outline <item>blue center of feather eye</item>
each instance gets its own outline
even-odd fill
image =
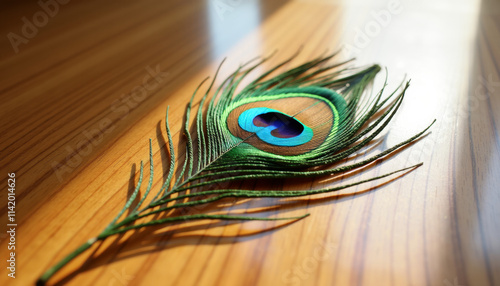
[[[271,126],[275,127],[271,132],[272,135],[279,138],[288,138],[295,137],[301,134],[304,130],[304,126],[299,122],[293,118],[278,112],[270,112],[256,115],[253,120],[253,124],[258,127],[264,127]]]
[[[246,131],[254,133],[263,141],[270,144],[280,146],[297,146],[309,142],[313,136],[313,130],[296,119],[274,109],[263,107],[258,107],[256,108],[249,109],[240,114],[238,121],[240,127]]]

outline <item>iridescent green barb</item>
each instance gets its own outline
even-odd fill
[[[298,220],[308,216],[267,218],[236,214],[176,214],[173,210],[212,203],[228,197],[235,198],[298,197],[337,191],[413,169],[421,165],[419,164],[353,183],[313,190],[284,191],[274,190],[230,189],[222,187],[221,183],[252,179],[275,179],[324,176],[343,173],[369,164],[416,140],[425,134],[434,122],[410,138],[360,162],[347,164],[333,168],[329,166],[345,159],[368,144],[385,129],[402,104],[409,82],[403,83],[388,96],[383,96],[387,81],[376,95],[363,101],[362,97],[381,69],[377,64],[360,70],[345,67],[349,61],[333,64],[328,63],[336,54],[331,54],[317,58],[279,73],[279,69],[292,61],[292,57],[269,69],[243,88],[238,88],[242,81],[253,71],[264,64],[269,58],[256,59],[242,65],[230,75],[212,92],[220,66],[201,99],[192,123],[190,117],[193,101],[206,79],[197,87],[186,108],[185,123],[182,128],[185,138],[186,149],[184,159],[176,161],[179,157],[175,150],[168,118],[170,112],[167,107],[165,122],[170,160],[169,168],[163,185],[152,199],[147,199],[153,184],[153,158],[152,143],[150,138],[150,176],[148,185],[138,204],[132,206],[140,192],[143,176],[143,165],[141,161],[139,179],[135,189],[123,208],[113,220],[99,235],[89,240],[43,274],[36,284],[43,285],[62,267],[96,243],[111,236],[154,225],[196,220]],[[190,134],[190,125],[194,125],[194,134]],[[159,218],[155,214],[165,214]]]

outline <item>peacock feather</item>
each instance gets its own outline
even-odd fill
[[[289,58],[266,71],[245,86],[240,88],[241,82],[270,58],[258,58],[242,65],[215,88],[215,82],[220,66],[201,98],[198,110],[192,110],[194,98],[207,79],[198,86],[187,105],[183,129],[186,147],[184,160],[177,160],[168,119],[169,108],[167,108],[165,123],[170,155],[170,166],[163,185],[153,198],[148,199],[153,180],[153,154],[150,139],[150,178],[144,194],[136,205],[132,207],[142,185],[143,165],[141,161],[138,184],[123,208],[112,222],[97,236],[89,240],[41,276],[37,284],[45,284],[50,277],[67,263],[97,242],[117,234],[154,225],[196,220],[297,220],[305,217],[272,218],[226,214],[173,214],[171,210],[212,203],[227,198],[297,197],[336,191],[385,177],[420,166],[420,164],[371,178],[348,184],[319,189],[286,191],[224,188],[221,183],[241,180],[274,179],[323,176],[337,174],[365,166],[418,139],[434,124],[404,141],[362,161],[331,167],[362,149],[384,130],[402,104],[409,82],[405,82],[388,95],[384,95],[385,84],[376,95],[367,96],[367,90],[381,69],[378,65],[361,68],[348,67],[349,61],[338,63],[330,63],[335,53],[317,58],[279,73],[294,57]],[[160,219],[154,214],[165,214]]]

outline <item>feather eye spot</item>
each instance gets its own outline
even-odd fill
[[[290,138],[298,136],[303,132],[304,128],[303,124],[302,124],[292,117],[278,112],[268,112],[255,116],[253,120],[253,125],[260,127],[274,126],[276,128],[270,132],[272,135],[279,138]]]
[[[244,130],[251,133],[255,133],[258,138],[269,144],[277,146],[298,146],[309,142],[313,137],[313,130],[294,118],[277,110],[265,107],[255,107],[247,110],[241,113],[238,119],[239,126]]]
[[[253,154],[260,151],[260,154],[286,156],[290,159],[302,160],[304,156],[314,156],[314,151],[336,138],[337,131],[340,127],[341,122],[347,122],[343,116],[346,108],[346,103],[342,96],[331,90],[318,88],[279,89],[264,93],[253,98],[247,98],[227,107],[222,119],[226,123],[227,129],[236,140],[244,140],[238,154]]]

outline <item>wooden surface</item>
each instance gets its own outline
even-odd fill
[[[311,217],[289,225],[282,223],[220,223],[202,222],[183,227],[160,227],[120,237],[112,238],[71,263],[50,281],[62,285],[472,285],[500,285],[500,33],[500,4],[492,2],[466,1],[376,1],[368,5],[360,1],[219,1],[113,1],[71,1],[60,8],[32,34],[14,48],[7,34],[23,35],[23,16],[31,22],[36,12],[44,10],[33,1],[10,1],[1,3],[0,77],[1,153],[0,234],[0,285],[30,285],[44,271],[83,242],[99,233],[120,209],[138,178],[138,163],[148,160],[147,141],[152,137],[156,175],[166,171],[164,113],[169,104],[173,130],[180,128],[185,105],[196,85],[206,76],[213,74],[222,57],[229,57],[222,72],[227,74],[241,62],[279,50],[271,63],[284,59],[305,45],[295,64],[341,46],[345,47],[339,58],[358,57],[357,65],[378,63],[388,68],[390,86],[396,86],[406,75],[412,82],[400,112],[377,142],[351,161],[358,161],[406,138],[438,119],[429,136],[360,173],[337,180],[327,179],[270,183],[270,187],[282,189],[315,188],[358,180],[421,162],[425,165],[395,180],[370,183],[335,194],[286,201],[280,211],[271,209],[267,215],[293,216],[311,213]],[[7,173],[16,173],[16,242],[17,268],[15,280],[7,277]],[[244,212],[279,202],[275,199],[238,202],[227,209]],[[154,188],[161,186],[162,176],[155,176]],[[173,140],[180,141],[177,130]],[[84,263],[93,251],[94,257]]]

